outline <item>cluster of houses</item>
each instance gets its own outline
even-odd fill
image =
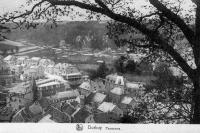
[[[64,82],[53,80],[48,79],[36,80],[36,84],[38,88],[38,93],[39,97],[38,101],[22,108],[18,109],[18,112],[12,117],[12,122],[42,122],[81,123],[118,123],[120,118],[130,110],[136,106],[137,106],[137,102],[135,98],[129,95],[129,90],[126,86],[126,80],[121,76],[116,75],[108,75],[105,80],[98,79],[97,81],[86,80],[78,87],[75,89],[70,88],[68,82]],[[143,90],[139,88],[135,88],[135,89]]]
[[[2,60],[3,64],[1,70],[9,69],[6,74],[12,76],[14,75],[18,77],[21,82],[6,81],[6,84],[12,84],[7,90],[8,92],[6,96],[6,108],[12,108],[12,112],[9,121],[12,122],[45,122],[90,123],[118,123],[120,118],[125,114],[126,114],[137,105],[137,101],[132,94],[136,91],[141,91],[144,89],[141,84],[135,83],[127,83],[123,76],[115,74],[108,75],[105,79],[98,79],[94,81],[87,79],[81,79],[81,74],[75,66],[67,63],[60,63],[56,64],[52,61],[48,59],[42,59],[38,57],[34,57],[30,58],[25,56],[21,57],[9,56]],[[36,86],[38,99],[33,102],[34,96],[33,86]],[[78,80],[81,81],[77,88],[71,87],[71,82],[77,83]]]
[[[44,77],[46,72],[47,73],[53,75],[62,76],[62,77],[67,79],[68,80],[80,80],[82,75],[81,74],[75,65],[70,64],[66,63],[60,63],[56,64],[55,62],[51,60],[46,58],[34,57],[30,58],[27,56],[19,56],[17,57],[13,55],[10,55],[6,57],[2,60],[8,65],[6,66],[2,66],[4,70],[4,72],[6,72],[5,68],[8,69],[16,75],[20,80],[24,80],[32,78],[36,79],[40,79]]]

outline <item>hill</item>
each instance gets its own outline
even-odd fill
[[[85,41],[85,38],[90,40],[90,41],[95,38],[94,43],[93,41],[93,46],[98,42],[100,46],[100,47],[97,48],[103,48],[107,46],[103,46],[104,40],[105,35],[106,37],[106,23],[101,23],[93,21],[88,22],[84,21],[73,21],[71,22],[59,22],[56,27],[52,25],[49,24],[45,26],[43,24],[39,24],[39,25],[36,29],[32,28],[28,29],[18,29],[12,30],[10,34],[8,34],[7,38],[14,41],[19,41],[23,40],[27,42],[36,44],[41,45],[43,45],[58,46],[61,41],[61,40],[65,40],[66,44],[69,44],[73,46],[80,47],[81,44],[81,48],[84,44],[82,43],[86,43],[87,47],[92,47],[90,42],[90,44]],[[114,43],[110,40],[107,40],[107,44],[108,42],[110,47],[115,47]],[[81,37],[83,42],[78,42],[77,37]],[[80,44],[78,45],[77,46],[77,42]],[[89,36],[89,38],[87,37],[85,36]],[[95,49],[96,45],[94,48]]]

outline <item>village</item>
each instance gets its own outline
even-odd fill
[[[2,122],[34,122],[38,123],[47,122],[72,123],[120,123],[119,119],[123,117],[123,115],[129,113],[131,109],[137,106],[138,98],[135,96],[143,92],[144,88],[143,83],[139,82],[128,82],[124,77],[114,73],[107,75],[105,79],[97,78],[99,79],[92,80],[83,72],[77,68],[76,64],[64,63],[56,63],[52,60],[47,58],[23,56],[9,55],[6,57],[1,57],[0,70],[1,99],[0,120]],[[102,61],[97,61],[97,64],[104,62]]]
[[[15,2],[8,0],[0,0],[0,123],[57,123],[77,123],[71,125],[75,125],[77,131],[88,130],[109,131],[123,131],[132,129],[122,127],[127,124],[200,124],[200,56],[199,52],[200,48],[200,22],[200,3],[196,0],[143,0],[139,1],[127,0],[95,0],[91,1],[87,0],[22,0]],[[105,127],[98,124],[100,123],[106,123]],[[141,130],[152,131],[147,128]],[[135,126],[131,126],[135,129],[138,130]],[[64,124],[66,128],[68,124]],[[61,128],[56,128],[61,131]]]

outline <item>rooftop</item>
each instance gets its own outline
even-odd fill
[[[81,73],[79,72],[75,73],[72,73],[66,75],[68,76],[72,76],[81,75]]]
[[[76,110],[75,108],[68,104],[66,104],[62,107],[62,111],[66,113],[71,116]]]
[[[37,79],[36,84],[39,85],[46,83],[56,81],[53,79],[40,79],[42,80],[38,80]]]
[[[30,112],[35,115],[41,113],[42,113],[42,108],[39,103],[35,103],[30,106],[29,107]]]
[[[49,68],[53,68],[54,66],[55,65],[51,64],[47,66]]]
[[[132,102],[133,98],[125,96],[122,100],[121,103],[128,105],[129,104]]]
[[[26,56],[20,56],[16,59],[19,60],[24,60],[29,58]]]
[[[93,97],[92,101],[99,103],[102,103],[103,101],[106,97],[106,95],[101,93],[95,93],[94,97]]]
[[[38,86],[39,88],[51,86],[55,85],[59,85],[61,83],[54,81],[46,83],[45,83]]]
[[[29,92],[28,88],[29,89],[31,85],[31,83],[29,82],[22,82],[24,83],[17,84],[13,87],[12,88],[8,88],[9,92],[12,93],[17,93],[22,94],[20,93],[25,94],[27,92]]]
[[[50,118],[53,117],[49,114],[45,116],[39,121],[37,122],[39,123],[57,123]]]
[[[112,103],[108,102],[104,102],[98,107],[98,111],[99,110],[106,113],[107,112],[112,112],[112,110],[117,106]]]
[[[55,95],[50,98],[52,99],[57,99],[66,98],[70,98],[79,96],[79,92],[76,90],[72,90],[68,91],[60,92]]]
[[[137,83],[129,82],[127,83],[126,84],[127,89],[128,88],[135,89],[141,89],[142,87],[141,83]]]
[[[85,81],[87,82],[83,82],[79,87],[82,89],[84,89],[90,91],[91,90],[91,86],[89,82]]]
[[[116,74],[113,74],[106,76],[106,79],[110,81],[113,81],[114,83],[115,84],[122,85],[126,84],[124,82],[124,77],[122,76],[120,76]]]
[[[3,59],[5,60],[3,61],[9,61],[13,59],[15,57],[13,55],[9,55]]]
[[[33,57],[30,59],[38,61],[42,58],[38,57]]]
[[[38,66],[30,66],[30,69],[38,69],[40,67]]]
[[[44,73],[46,74],[44,75],[50,79],[58,80],[59,81],[64,83],[65,82],[67,81],[65,80],[64,80],[62,76],[54,75],[48,73]]]
[[[91,114],[84,108],[80,108],[82,109],[78,109],[78,111],[76,111],[73,115],[75,121],[73,122],[80,123],[85,123],[85,119]]]
[[[111,92],[112,93],[118,95],[123,95],[124,93],[124,89],[119,87],[116,87],[112,89]]]

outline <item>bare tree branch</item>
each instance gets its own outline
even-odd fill
[[[157,8],[157,10],[163,13],[165,17],[166,17],[174,23],[181,29],[188,40],[193,47],[195,45],[194,40],[195,35],[194,31],[191,30],[193,29],[189,28],[189,27],[184,21],[184,20],[179,17],[181,16],[178,16],[178,15],[174,13],[164,5],[160,2],[157,0],[149,0],[152,5]]]
[[[110,11],[110,9],[100,0],[95,0],[95,1],[99,6],[108,11]]]

